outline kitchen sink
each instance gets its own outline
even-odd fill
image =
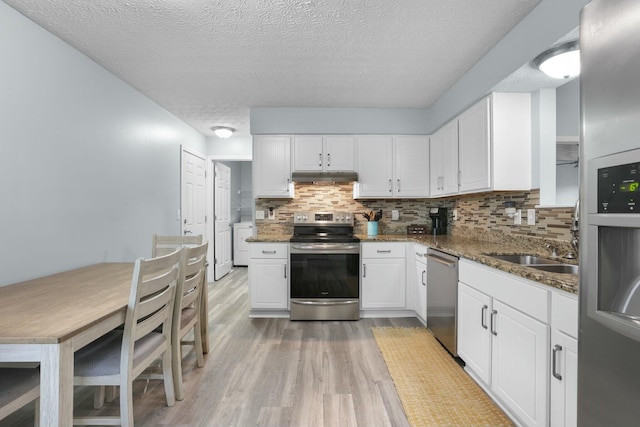
[[[569,264],[557,264],[553,265],[530,265],[530,267],[541,270],[549,272],[559,273],[566,274],[578,274],[578,266]]]
[[[559,261],[533,255],[503,254],[485,254],[487,255],[500,260],[548,272],[566,274],[578,274],[578,265],[566,264]]]
[[[506,254],[502,255],[498,254],[494,255],[492,254],[488,255],[494,258],[513,263],[527,266],[545,264],[560,264],[560,262],[532,255],[522,255]]]

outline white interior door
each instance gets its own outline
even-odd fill
[[[219,279],[228,273],[231,269],[232,264],[231,247],[230,208],[230,168],[218,162],[214,163],[214,213],[215,217],[214,226],[214,232],[215,280]]]
[[[182,156],[181,190],[182,232],[183,235],[202,235],[205,242],[206,240],[206,185],[206,159],[192,152],[182,149]]]

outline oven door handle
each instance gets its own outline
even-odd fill
[[[291,302],[292,304],[309,305],[321,306],[334,305],[341,305],[358,304],[360,300],[340,300],[318,301],[310,301],[292,300]]]
[[[290,248],[292,253],[303,254],[325,254],[329,253],[344,254],[342,253],[351,254],[356,254],[360,252],[360,244],[348,245],[342,245],[338,246],[311,244],[291,244]]]

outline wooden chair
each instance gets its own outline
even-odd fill
[[[204,362],[200,320],[202,290],[205,285],[205,266],[208,245],[208,241],[203,244],[192,248],[184,248],[182,252],[182,258],[180,278],[176,292],[176,301],[174,307],[172,327],[172,351],[173,375],[177,401],[183,399],[182,357],[182,345],[194,345],[198,367],[202,367]],[[189,342],[182,339],[191,331],[193,332],[194,340]]]
[[[197,246],[202,244],[202,235],[180,236],[163,236],[154,234],[152,244],[152,257],[155,257],[167,254],[181,248]]]
[[[162,236],[153,234],[152,251],[152,256],[154,257],[165,254],[176,249],[186,247],[194,247],[202,244],[203,240],[202,235],[178,236]],[[206,285],[208,282],[207,274],[205,268],[204,279],[205,286],[203,287],[201,299],[201,313],[205,319],[208,312],[208,290]],[[208,353],[209,349],[208,334],[208,326],[206,322],[202,322],[201,327],[202,342],[204,353]]]
[[[134,379],[155,361],[161,357],[166,398],[168,407],[175,405],[175,398],[171,359],[171,330],[176,289],[179,278],[182,250],[177,250],[171,254],[146,260],[138,259],[135,264],[129,301],[123,330],[114,330],[76,352],[74,363],[74,385],[103,386],[120,386],[120,417],[74,417],[74,425],[112,425],[133,426],[132,384]],[[162,332],[155,331],[161,326]]]
[[[0,421],[9,415],[31,402],[35,401],[35,416],[34,425],[39,425],[39,416],[40,376],[40,371],[36,368],[26,368],[2,367],[0,370]]]

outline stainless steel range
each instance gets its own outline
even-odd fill
[[[291,320],[359,320],[359,303],[360,239],[353,235],[354,218],[352,214],[341,212],[333,213],[323,212],[319,213],[303,212],[294,215],[294,234],[290,241],[290,264],[291,268],[290,291],[290,316]]]

